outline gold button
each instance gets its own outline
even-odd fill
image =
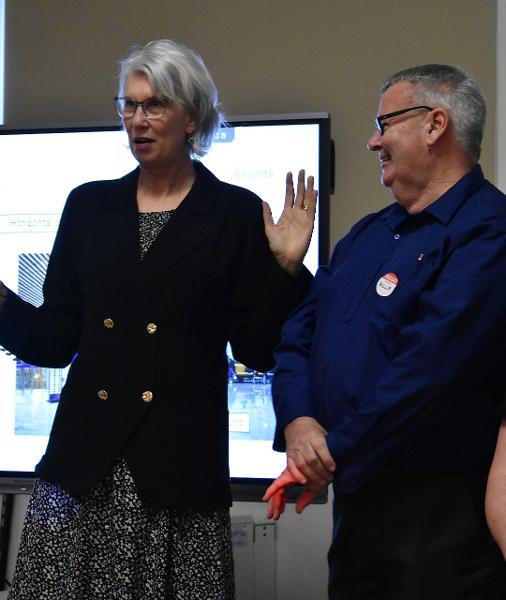
[[[153,397],[153,393],[150,391],[146,391],[142,393],[142,398],[145,403],[148,403],[152,401]]]
[[[98,398],[102,400],[107,400],[108,398],[108,392],[105,390],[99,390],[97,393]]]
[[[111,329],[114,327],[114,323],[113,319],[109,318],[106,318],[103,322],[104,326],[109,329]]]
[[[149,334],[153,334],[155,333],[157,329],[157,325],[154,323],[149,323],[147,326],[147,331]]]

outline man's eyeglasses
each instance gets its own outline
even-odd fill
[[[396,111],[379,116],[375,119],[375,123],[377,128],[381,135],[385,134],[384,133],[385,127],[383,123],[386,120],[414,110],[422,109],[430,111],[435,110],[431,107],[422,105],[420,106],[416,106]]]
[[[141,107],[144,114],[148,119],[156,119],[162,117],[166,112],[171,103],[169,99],[165,97],[158,97],[154,96],[141,102],[135,100],[129,97],[115,97],[114,99],[119,116],[123,119],[128,119],[134,116],[139,106]]]

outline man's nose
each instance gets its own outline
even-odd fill
[[[368,141],[367,144],[367,149],[370,151],[376,151],[380,150],[381,147],[382,137],[380,132],[376,130],[371,136]]]

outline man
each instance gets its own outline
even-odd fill
[[[284,487],[296,481],[307,488],[297,507],[299,511],[332,480],[334,492],[334,533],[329,555],[329,595],[330,599],[447,600],[506,599],[503,559],[484,522],[484,493],[499,423],[495,408],[504,385],[504,364],[506,349],[506,197],[484,179],[478,162],[485,117],[485,101],[476,83],[460,69],[446,65],[425,65],[401,71],[387,80],[381,88],[376,130],[368,142],[368,149],[379,154],[382,184],[389,188],[396,202],[378,213],[365,217],[338,243],[328,266],[319,270],[308,298],[286,323],[282,341],[276,353],[277,367],[273,388],[278,427],[274,448],[287,451],[287,469],[266,493],[274,519],[282,512]]]

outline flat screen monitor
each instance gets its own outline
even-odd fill
[[[86,181],[118,178],[138,166],[129,149],[126,134],[119,124],[0,129],[0,279],[24,299],[37,306],[42,303],[42,285],[61,212],[70,190]],[[300,168],[315,176],[315,186],[319,191],[318,209],[313,238],[305,260],[306,266],[313,272],[328,258],[329,205],[333,177],[329,114],[324,113],[241,116],[228,118],[227,125],[219,130],[210,151],[201,161],[220,179],[252,190],[269,203],[275,219],[282,212],[286,173],[291,170],[295,176]],[[44,453],[53,419],[68,369],[48,369],[26,364],[0,346],[0,492],[29,492],[32,486],[34,467]],[[229,419],[230,469],[234,498],[242,500],[258,500],[266,486],[285,467],[285,456],[272,450],[275,421],[270,394],[272,373],[260,373],[236,361],[228,349],[229,368],[228,397]]]

